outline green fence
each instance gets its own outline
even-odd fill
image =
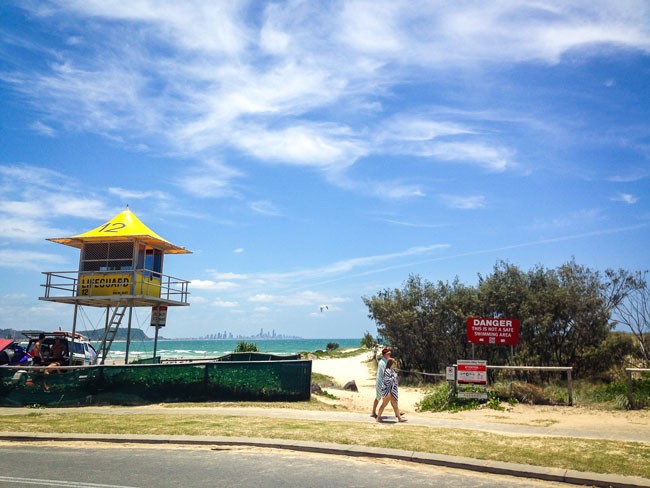
[[[31,405],[52,406],[113,405],[134,405],[167,402],[244,401],[306,401],[310,400],[311,360],[292,360],[276,357],[272,360],[247,361],[240,358],[235,361],[219,361],[170,364],[143,364],[60,367],[47,372],[42,368],[0,367],[0,406],[26,406]]]

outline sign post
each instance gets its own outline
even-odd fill
[[[153,359],[155,360],[157,351],[157,345],[159,332],[160,328],[166,326],[167,306],[165,305],[152,306],[151,319],[151,326],[155,328],[155,334],[153,355]]]
[[[467,320],[467,341],[472,344],[472,359],[474,359],[474,344],[497,345],[510,345],[510,362],[512,366],[514,362],[514,355],[513,346],[518,344],[519,340],[520,324],[519,320],[514,318],[483,318],[469,317]],[[510,370],[510,393],[512,396],[512,391],[514,380],[514,371]]]

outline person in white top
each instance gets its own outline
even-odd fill
[[[383,348],[381,352],[383,356],[379,359],[377,367],[376,388],[376,396],[373,402],[371,417],[373,418],[377,418],[377,409],[379,402],[383,399],[382,390],[383,380],[387,362],[391,355],[391,351],[387,348]]]

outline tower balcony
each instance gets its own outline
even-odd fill
[[[169,306],[189,306],[189,281],[162,274],[146,269],[129,270],[75,271],[65,271],[45,272],[44,295],[39,300],[62,303],[99,307],[132,306],[139,307],[164,305]]]

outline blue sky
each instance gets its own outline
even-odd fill
[[[171,309],[163,336],[194,337],[225,331],[246,335],[263,330],[309,338],[352,338],[376,332],[360,297],[401,286],[411,272],[433,281],[458,279],[471,286],[501,259],[527,270],[539,264],[553,268],[571,259],[595,269],[648,270],[650,145],[650,4],[645,1],[352,1],[209,2],[75,0],[1,2],[0,20],[0,328],[71,328],[73,307],[40,301],[44,271],[76,271],[79,251],[45,239],[67,237],[95,228],[128,206],[145,224],[173,243],[190,249],[194,254],[166,257],[164,273],[191,280],[191,306]],[[102,322],[96,310],[85,310],[83,327],[98,328]],[[138,310],[133,324],[151,335],[146,308]]]

